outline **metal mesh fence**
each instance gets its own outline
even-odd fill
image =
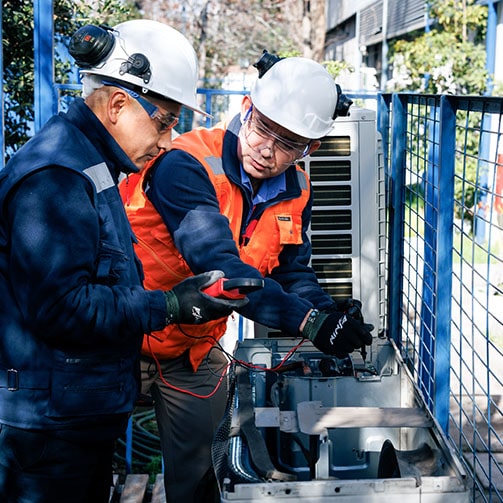
[[[382,136],[389,142],[384,149],[388,156],[390,199],[389,293],[390,335],[397,341],[409,368],[414,374],[425,401],[445,431],[473,479],[474,501],[503,501],[503,422],[502,407],[503,385],[503,152],[501,122],[503,100],[496,98],[396,95],[380,102]]]

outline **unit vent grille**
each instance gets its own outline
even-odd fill
[[[328,136],[322,139],[322,142],[320,148],[312,154],[312,158],[331,156],[341,157],[342,156],[351,156],[351,139],[349,135],[342,135],[340,136]]]
[[[317,161],[311,161],[310,167],[311,171],[310,176],[313,183],[324,182],[334,182],[349,181],[351,178],[351,166],[350,162],[346,160],[342,161],[333,160],[327,161]]]
[[[313,232],[322,231],[346,231],[351,230],[352,226],[351,215],[351,209],[340,209],[329,208],[318,211],[313,210],[311,224],[311,229]]]
[[[379,166],[375,112],[368,110],[360,109],[352,111],[351,116],[338,119],[330,135],[322,139],[318,150],[303,160],[303,166],[310,176],[313,187],[313,204],[310,236],[312,247],[311,264],[322,287],[335,299],[352,297],[362,299],[366,318],[377,326],[382,326],[383,318],[382,300],[383,286],[383,266],[381,250],[384,244],[380,235],[382,229],[378,222],[382,215],[384,202],[380,193],[383,189]]]

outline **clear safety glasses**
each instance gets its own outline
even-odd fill
[[[243,120],[243,129],[245,138],[249,145],[253,148],[252,144],[256,144],[252,136],[253,135],[262,140],[274,140],[273,146],[282,153],[287,156],[290,162],[294,160],[299,159],[307,155],[310,146],[310,142],[306,143],[298,142],[282,137],[270,129],[261,119],[256,110],[253,114],[253,107],[250,107],[247,112]]]
[[[158,107],[151,103],[145,98],[133,91],[114,82],[102,81],[104,85],[117,87],[126,92],[138,102],[147,113],[151,119],[153,119],[158,125],[158,130],[160,134],[164,133],[174,128],[178,124],[179,118],[172,112],[162,115],[159,111]]]

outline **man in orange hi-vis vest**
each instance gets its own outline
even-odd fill
[[[260,75],[250,95],[243,98],[241,113],[225,124],[209,129],[200,128],[175,138],[172,151],[161,156],[139,178],[130,177],[121,187],[127,214],[138,239],[136,248],[145,269],[145,283],[148,288],[166,288],[183,278],[212,269],[223,270],[227,279],[263,280],[263,288],[248,294],[249,304],[236,310],[246,318],[279,330],[288,336],[309,338],[322,352],[340,357],[372,342],[371,327],[363,322],[358,301],[353,302],[353,316],[345,311],[348,305],[338,305],[320,286],[310,265],[311,246],[307,234],[311,216],[312,192],[309,177],[295,162],[318,149],[322,138],[329,133],[338,114],[346,114],[350,104],[323,66],[306,58],[280,58],[265,52],[256,65]],[[226,330],[226,317],[197,327],[178,324],[144,338],[142,367],[143,390],[154,397],[164,459],[167,502],[220,502],[211,463],[210,449],[214,432],[223,414],[227,395],[224,374],[228,361],[217,343]]]

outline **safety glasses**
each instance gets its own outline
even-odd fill
[[[274,139],[274,147],[287,156],[290,161],[304,157],[308,153],[311,141],[307,143],[297,142],[285,138],[272,131],[262,120],[255,109],[253,112],[253,107],[250,107],[247,112],[243,120],[243,124],[245,136],[248,143],[251,144],[253,139],[249,138],[254,134],[258,138],[265,140]]]
[[[164,115],[160,114],[158,107],[151,103],[145,98],[133,91],[114,82],[102,81],[103,85],[117,87],[126,92],[138,102],[147,113],[151,119],[155,121],[158,125],[157,129],[160,134],[164,133],[174,128],[178,124],[179,118],[174,113],[170,112]]]

